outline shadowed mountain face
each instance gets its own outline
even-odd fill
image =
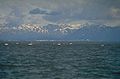
[[[74,39],[74,38],[79,40],[80,39],[86,40],[101,41],[120,41],[120,35],[119,37],[120,31],[120,27],[110,27],[102,25],[89,25],[91,26],[86,26],[77,30],[69,35],[68,38],[70,39]]]
[[[88,40],[95,41],[120,41],[120,35],[119,37],[120,31],[120,27],[116,26],[117,27],[112,27],[104,25],[90,24],[81,25],[79,28],[75,28],[70,25],[64,24],[60,25],[54,24],[49,24],[44,26],[34,25],[23,25],[16,27],[10,29],[10,28],[7,28],[7,33],[5,29],[6,28],[1,28],[0,36],[0,40],[83,40],[83,41],[85,40],[90,41]],[[10,30],[9,32],[8,29]]]

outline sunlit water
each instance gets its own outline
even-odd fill
[[[86,42],[71,42],[73,43],[67,42],[31,42],[21,42],[17,43],[14,41],[15,42],[0,42],[0,79],[120,79],[120,44],[114,43],[104,43]],[[5,43],[9,44],[7,45],[5,45]],[[28,45],[29,43],[33,45]]]

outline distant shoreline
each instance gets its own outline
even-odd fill
[[[82,42],[95,43],[120,43],[120,41],[96,41],[88,40],[90,41],[84,40],[0,40],[0,42]]]

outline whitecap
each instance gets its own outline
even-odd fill
[[[30,43],[29,42],[28,46],[32,46],[34,44]]]
[[[3,45],[7,46],[10,44],[6,43]]]

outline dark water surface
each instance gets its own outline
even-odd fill
[[[32,46],[28,46],[28,43],[30,42],[19,42],[19,44],[16,44],[15,40],[14,42],[6,42],[10,45],[6,46],[5,45],[4,46],[5,42],[0,42],[0,79],[120,79],[120,44],[114,43],[105,43],[85,42],[72,42],[71,46],[69,43],[70,42],[61,42],[61,45],[56,45],[59,43],[57,42],[32,42],[33,45]]]

